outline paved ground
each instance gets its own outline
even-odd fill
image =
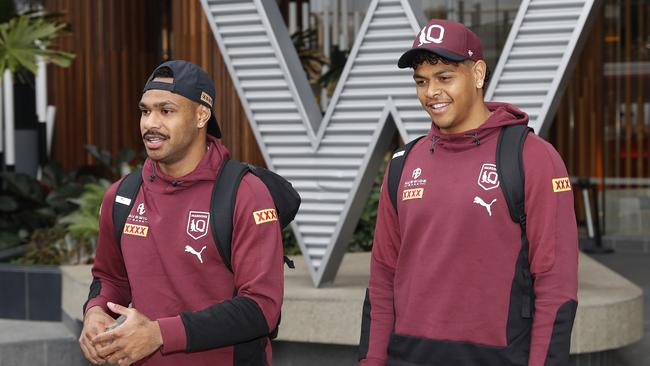
[[[611,254],[592,255],[592,257],[608,267],[622,275],[643,289],[644,293],[644,337],[640,342],[622,349],[612,352],[612,358],[613,366],[635,366],[650,365],[650,253],[644,250],[635,250],[632,248],[624,249],[622,248]]]
[[[75,336],[60,322],[27,321],[0,319],[0,366],[84,366],[89,365],[83,359]]]

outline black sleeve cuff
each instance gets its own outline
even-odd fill
[[[562,366],[569,365],[569,357],[571,338],[572,329],[577,307],[577,302],[574,300],[569,300],[562,305],[558,310],[554,324],[552,335],[549,346],[545,366]]]
[[[180,316],[184,324],[187,335],[187,351],[192,352],[232,345],[253,340],[269,334],[269,329],[265,318],[258,304],[253,300],[244,296],[237,296],[232,299],[212,305],[205,309],[194,312],[182,312]]]

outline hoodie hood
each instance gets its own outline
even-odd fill
[[[501,127],[509,125],[524,124],[528,124],[528,115],[511,104],[498,102],[485,102],[486,106],[491,113],[488,119],[478,128],[455,134],[448,134],[442,133],[438,127],[433,123],[427,137],[431,144],[430,148],[432,152],[438,148],[442,148],[454,150],[465,150],[479,145],[487,139],[497,137],[496,133]]]
[[[214,181],[223,162],[229,158],[230,154],[228,150],[213,136],[207,135],[207,150],[202,158],[194,170],[182,177],[174,177],[164,174],[160,168],[157,162],[149,158],[146,159],[142,170],[143,184],[146,188],[159,193],[172,193],[176,191],[186,189],[199,182],[206,181]]]

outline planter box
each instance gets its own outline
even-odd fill
[[[0,318],[32,320],[61,321],[61,274],[59,266],[0,264]]]

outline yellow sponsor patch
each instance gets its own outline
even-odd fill
[[[148,233],[148,226],[137,225],[131,224],[125,224],[124,228],[123,233],[129,235],[133,235],[137,236],[146,237]]]
[[[212,107],[213,103],[213,101],[212,99],[207,93],[203,92],[201,94],[201,100],[207,103]]]
[[[558,192],[571,191],[572,187],[570,181],[568,177],[563,177],[565,178],[557,178],[552,180],[553,192]]]
[[[275,209],[271,208],[267,209],[265,209],[253,212],[253,216],[256,224],[261,224],[273,221],[277,221],[277,214]]]
[[[412,189],[404,190],[402,193],[402,199],[403,201],[407,200],[416,199],[421,199],[423,196],[424,189],[422,188],[415,188],[417,189]]]

